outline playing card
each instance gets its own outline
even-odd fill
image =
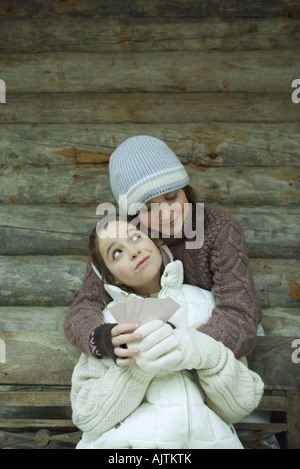
[[[136,299],[125,301],[124,303],[109,307],[110,312],[118,323],[127,323],[136,322],[141,325],[152,320],[157,319],[167,322],[180,307],[178,303],[169,297],[165,298],[154,298]]]

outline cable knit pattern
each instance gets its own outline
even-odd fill
[[[73,411],[72,418],[75,424],[83,431],[88,432],[91,438],[96,438],[103,433],[117,424],[129,415],[141,402],[153,377],[139,371],[136,366],[128,367],[118,367],[112,362],[106,360],[102,362],[93,357],[82,354],[77,365],[75,367],[72,377],[71,399]]]
[[[211,318],[200,330],[223,343],[239,358],[250,353],[255,344],[258,323],[261,318],[261,310],[256,296],[254,284],[246,251],[242,229],[236,220],[224,211],[212,206],[205,205],[205,232],[204,243],[201,249],[185,249],[185,239],[171,239],[166,241],[176,260],[180,259],[183,263],[185,275],[184,282],[193,285],[212,291],[215,295],[216,305]],[[85,353],[90,353],[89,344],[90,335],[95,328],[103,323],[101,312],[105,308],[99,294],[99,281],[89,262],[80,295],[67,312],[65,323],[65,333],[70,342]],[[104,289],[102,294],[110,301]]]
[[[242,230],[238,222],[225,212],[214,207],[206,206],[205,239],[202,248],[198,250],[190,250],[184,249],[184,243],[174,246],[168,245],[175,258],[183,261],[185,275],[184,282],[189,284],[198,286],[212,291],[215,296],[216,304],[213,314],[208,323],[201,327],[201,331],[222,342],[233,351],[237,358],[247,355],[253,348],[256,340],[257,326],[261,319],[261,311],[256,294],[254,283],[248,259]]]

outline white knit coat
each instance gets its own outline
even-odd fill
[[[192,373],[186,370],[178,371],[161,371],[156,377],[143,372],[137,364],[119,368],[111,359],[99,359],[82,354],[74,370],[72,380],[71,399],[74,424],[83,431],[83,436],[76,448],[81,449],[108,448],[149,448],[172,449],[192,448],[213,449],[243,449],[232,425],[251,413],[257,407],[263,392],[263,383],[257,374],[249,370],[245,364],[235,358],[232,352],[221,343],[209,338],[206,343],[208,359],[206,368],[197,370]],[[195,329],[208,320],[214,305],[213,295],[209,292],[193,286],[183,284],[183,269],[181,261],[173,261],[166,265],[161,281],[160,298],[170,297],[180,304],[180,308],[171,319]],[[105,285],[113,300],[103,312],[106,322],[116,322],[108,309],[111,305],[140,297],[125,292],[115,286]],[[193,345],[186,343],[187,350]]]

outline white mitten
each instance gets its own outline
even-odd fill
[[[142,334],[142,341],[128,344],[128,348],[138,348],[140,352],[135,358],[136,363],[139,368],[146,373],[154,376],[158,374],[160,371],[170,369],[170,367],[175,366],[181,359],[181,353],[178,349],[178,342],[174,335],[174,330],[170,325],[160,320],[153,320],[143,325],[134,332]]]
[[[221,349],[222,345],[214,339],[207,335],[195,329],[186,326],[178,321],[172,321],[172,324],[176,327],[173,332],[175,338],[177,339],[178,343],[176,350],[180,352],[181,357],[176,365],[170,367],[170,370],[175,371],[186,369],[196,369],[196,370],[212,368],[218,365],[222,351]]]

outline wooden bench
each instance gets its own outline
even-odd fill
[[[72,422],[70,404],[70,386],[72,370],[79,356],[79,352],[69,344],[62,332],[29,331],[7,332],[0,331],[0,342],[5,345],[5,351],[0,358],[0,409],[2,409],[0,419],[0,449],[17,443],[21,448],[25,442],[35,442],[37,447],[44,447],[53,441],[63,443],[67,448],[69,444],[74,446],[79,440],[81,434]]]
[[[70,381],[73,368],[80,353],[68,343],[62,332],[21,331],[17,332],[0,331],[0,410],[0,448],[8,447],[16,444],[23,445],[34,442],[37,447],[41,448],[54,443],[73,448],[81,437],[81,433],[74,425],[71,419],[70,398]],[[300,363],[294,363],[291,356],[300,357],[300,339],[298,343],[298,350],[292,347],[294,339],[290,337],[259,337],[254,351],[249,358],[250,367],[261,375],[265,383],[265,394],[259,406],[259,410],[269,410],[272,414],[271,422],[266,424],[240,423],[235,427],[240,430],[251,430],[250,434],[242,438],[243,444],[250,448],[263,448],[267,447],[260,441],[271,435],[277,434],[282,448],[300,448]]]
[[[239,423],[235,425],[236,429],[243,430],[252,430],[253,432],[241,439],[246,448],[269,449],[262,441],[272,435],[276,435],[282,448],[291,449],[300,449],[300,339],[294,339],[290,337],[269,337],[258,337],[256,346],[253,352],[248,359],[249,367],[257,372],[262,378],[265,384],[265,392],[258,409],[264,411],[268,411],[272,414],[270,423]]]

